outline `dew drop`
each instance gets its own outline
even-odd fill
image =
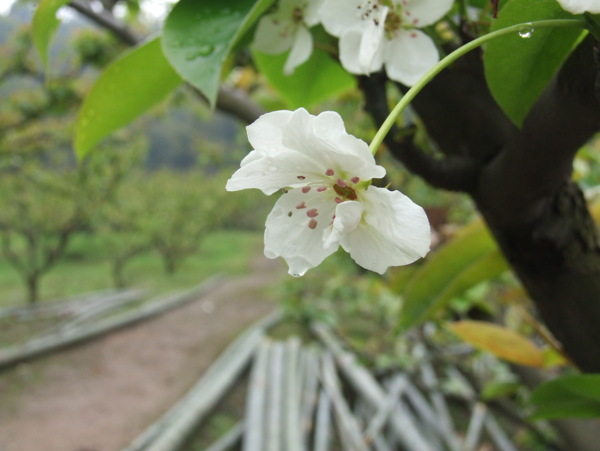
[[[214,46],[210,44],[202,44],[193,50],[195,51],[190,53],[185,56],[186,61],[192,61],[196,59],[210,56],[214,51]]]
[[[200,56],[205,57],[209,56],[213,53],[215,49],[214,45],[210,44],[202,44],[204,45],[200,45],[197,51]]]
[[[531,37],[534,31],[534,28],[530,25],[526,25],[521,30],[520,29],[518,33],[521,38],[526,39]]]

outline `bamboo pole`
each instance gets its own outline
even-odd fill
[[[336,374],[335,366],[331,355],[327,353],[322,355],[321,360],[321,377],[323,385],[333,405],[339,437],[346,451],[368,451],[368,447],[362,438],[361,430],[359,425],[347,404],[342,394],[339,380]]]
[[[290,337],[286,342],[285,379],[284,399],[285,405],[285,423],[284,432],[285,438],[284,442],[286,451],[304,451],[302,430],[301,411],[301,384],[302,382],[300,370],[300,340],[296,337]]]
[[[302,425],[304,436],[305,449],[310,449],[309,445],[310,433],[313,428],[315,410],[317,406],[318,386],[318,359],[316,350],[311,347],[309,348],[303,348],[302,354],[304,362],[303,366],[304,370],[301,406],[302,412]]]
[[[473,410],[468,426],[463,446],[464,451],[475,451],[477,446],[480,441],[485,419],[487,415],[487,409],[485,405],[481,403],[476,403]]]
[[[80,343],[124,327],[149,319],[193,300],[213,289],[222,278],[217,276],[209,279],[195,288],[185,292],[149,301],[138,309],[99,321],[93,324],[78,328],[60,331],[52,335],[32,339],[22,344],[6,347],[0,350],[0,369],[9,367],[18,363],[76,344]]]
[[[365,430],[364,435],[365,440],[368,444],[376,439],[394,411],[394,407],[398,401],[401,394],[406,388],[407,384],[407,378],[403,375],[397,375],[391,382],[385,402],[380,405],[379,407],[371,417],[371,420]]]
[[[154,424],[138,437],[125,451],[178,451],[194,430],[230,388],[249,363],[264,335],[265,329],[271,326],[280,319],[280,312],[277,311],[256,323],[240,335],[221,355],[184,398]]]
[[[355,362],[354,356],[343,350],[342,346],[323,323],[313,323],[311,327],[313,331],[332,353],[346,378],[359,394],[364,397],[376,410],[386,403],[385,391],[369,372],[362,366]],[[402,403],[396,403],[390,419],[390,425],[404,446],[410,450],[424,450],[433,451],[437,449],[424,437],[410,413]]]
[[[313,451],[329,451],[330,447],[331,423],[331,402],[327,393],[323,388],[319,392],[318,405],[316,414]]]
[[[272,346],[269,365],[268,384],[269,389],[267,393],[267,412],[264,451],[281,451],[283,448],[283,420],[282,416],[284,412],[284,380],[283,373],[285,348],[282,342],[274,342]]]
[[[429,390],[430,397],[433,403],[434,408],[437,413],[437,417],[436,428],[439,430],[440,434],[445,440],[449,448],[454,451],[459,451],[461,448],[460,442],[457,436],[449,410],[444,397],[439,388],[439,381],[431,364],[429,361],[424,361],[420,366],[421,373],[423,382]]]
[[[250,451],[263,449],[263,434],[265,418],[265,410],[268,368],[268,364],[270,351],[270,340],[263,338],[262,342],[258,347],[254,358],[248,391],[245,415],[245,426],[243,442],[243,451]]]

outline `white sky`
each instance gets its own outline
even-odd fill
[[[154,17],[164,17],[169,8],[170,3],[171,5],[176,0],[146,0],[143,4],[143,10],[149,14]],[[0,15],[4,15],[7,14],[15,0],[0,0]]]

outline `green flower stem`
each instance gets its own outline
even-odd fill
[[[548,28],[585,27],[585,21],[581,19],[554,19],[529,22],[515,25],[495,31],[475,39],[462,46],[442,59],[432,68],[416,83],[408,90],[388,116],[375,135],[370,145],[370,149],[373,155],[376,153],[384,139],[402,112],[425,86],[439,73],[459,58],[470,51],[475,49],[492,40],[504,36],[527,31],[532,32],[536,29],[543,28]]]

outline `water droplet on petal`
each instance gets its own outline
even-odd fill
[[[533,26],[529,25],[526,25],[521,28],[518,33],[520,37],[526,39],[531,37],[534,31],[534,30]]]

